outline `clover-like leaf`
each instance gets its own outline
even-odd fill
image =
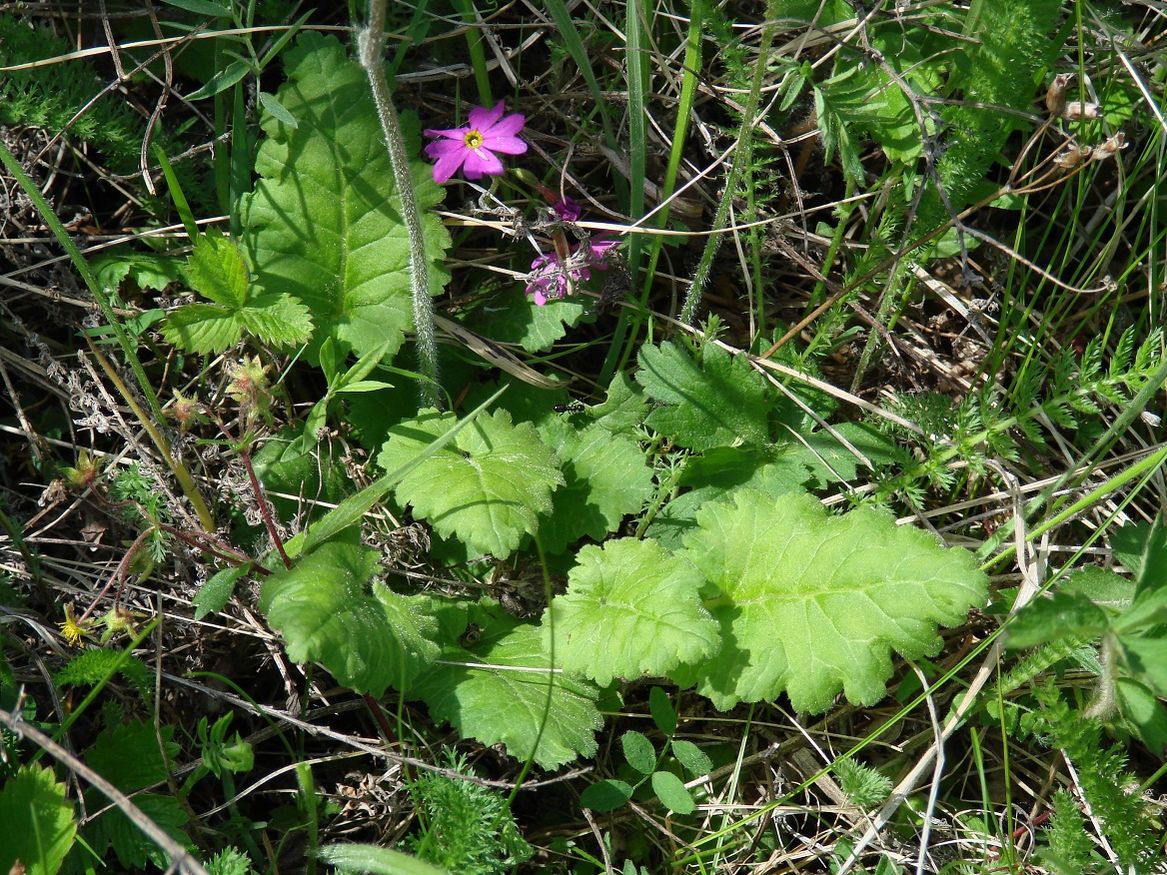
[[[508,631],[483,638],[472,649],[446,648],[443,662],[420,677],[411,691],[426,702],[434,719],[448,721],[463,737],[472,737],[488,745],[502,742],[511,755],[521,760],[533,755],[537,764],[550,770],[573,760],[579,755],[590,756],[597,750],[594,734],[603,724],[595,702],[599,693],[590,683],[562,672],[549,673],[549,660],[542,647],[540,629],[532,625],[511,623]],[[547,709],[549,683],[553,684],[550,709]]]
[[[765,383],[742,356],[733,356],[712,343],[704,345],[700,363],[677,343],[667,342],[658,347],[643,346],[638,357],[639,369],[635,377],[650,397],[663,404],[648,416],[648,424],[683,446],[696,450],[704,450],[719,446],[728,446],[740,441],[752,445],[763,445],[769,441]]]
[[[577,564],[570,572],[567,592],[551,601],[551,618],[545,613],[543,623],[545,641],[549,642],[554,627],[557,663],[567,670],[590,678],[605,686],[616,677],[637,678],[643,675],[665,675],[680,664],[708,658],[719,647],[719,626],[701,604],[697,593],[702,579],[689,562],[667,553],[655,541],[628,539],[610,541],[601,548],[590,544],[579,551]]]
[[[338,542],[326,543],[289,569],[269,575],[261,589],[260,606],[272,627],[283,634],[289,656],[298,663],[319,662],[341,683],[359,692],[380,696],[390,684],[402,690],[438,655],[439,647],[430,639],[438,627],[435,621],[414,608],[409,600],[376,583],[371,594],[367,585],[377,565],[377,551]]]
[[[267,136],[255,157],[259,181],[243,203],[244,241],[259,285],[268,293],[288,293],[307,305],[317,326],[314,347],[330,336],[347,343],[360,356],[389,340],[389,354],[396,352],[412,322],[407,232],[382,133],[364,72],[336,38],[308,32],[284,56],[288,80],[277,92],[277,101],[296,121],[294,128],[268,110],[260,122]],[[428,211],[444,197],[427,164],[419,160],[411,163],[411,174],[429,260],[430,294],[437,294],[449,277],[441,262],[450,239],[440,221]],[[404,114],[401,119],[408,152],[416,153],[419,141],[416,118]]]
[[[534,426],[528,423],[512,424],[509,413],[499,410],[462,430],[449,445],[414,467],[394,488],[398,501],[411,504],[415,515],[428,520],[443,537],[455,536],[473,550],[502,558],[514,551],[524,536],[537,530],[539,515],[549,513],[552,507],[551,492],[564,482],[552,450],[540,440]],[[425,410],[416,417],[392,428],[377,461],[388,472],[402,467],[456,422],[454,414]]]
[[[797,711],[824,711],[841,689],[853,703],[871,705],[885,695],[885,682],[892,673],[891,650],[910,658],[936,653],[941,644],[936,625],[954,625],[986,597],[986,579],[967,550],[943,548],[931,534],[907,527],[896,527],[890,515],[863,507],[842,516],[829,516],[816,499],[803,493],[787,493],[774,498],[752,490],[741,490],[733,502],[708,505],[697,514],[699,529],[686,537],[684,553],[721,592],[709,605],[721,626],[722,647],[714,657],[673,670],[671,677],[682,685],[693,684],[722,710],[739,703],[773,699],[785,689]]]
[[[541,521],[540,535],[544,549],[553,554],[562,552],[566,546],[584,535],[598,541],[617,528],[626,515],[637,512],[653,491],[652,472],[646,463],[644,453],[632,436],[612,433],[596,422],[579,430],[560,418],[542,424],[538,429],[546,442],[554,448],[563,465],[565,486],[554,493],[552,513]]]

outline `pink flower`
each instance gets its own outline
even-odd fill
[[[436,161],[433,170],[433,180],[441,185],[461,169],[468,180],[477,180],[486,175],[492,176],[501,175],[504,169],[501,161],[495,153],[518,155],[527,152],[528,144],[517,136],[526,121],[522,114],[514,113],[504,116],[504,103],[500,101],[491,109],[476,107],[470,110],[467,126],[455,129],[428,129],[424,131],[425,136],[439,138],[425,147],[425,154]]]
[[[525,292],[532,296],[537,306],[542,306],[550,300],[562,299],[570,293],[575,283],[588,281],[591,277],[591,269],[604,270],[610,268],[611,250],[618,245],[618,240],[595,238],[584,246],[580,246],[570,253],[565,262],[555,254],[541,254],[532,263]]]

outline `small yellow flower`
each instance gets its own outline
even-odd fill
[[[88,621],[80,622],[75,618],[73,603],[65,605],[65,620],[59,626],[63,636],[70,646],[80,646],[82,640],[88,633]]]

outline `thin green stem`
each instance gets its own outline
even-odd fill
[[[368,0],[368,25],[358,36],[359,60],[369,79],[371,92],[382,128],[409,240],[411,292],[420,371],[424,379],[419,382],[419,396],[423,406],[441,408],[441,400],[437,346],[434,325],[433,303],[429,293],[429,271],[420,213],[414,193],[409,163],[397,113],[392,101],[383,65],[386,0]]]

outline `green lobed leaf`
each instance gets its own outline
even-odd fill
[[[680,779],[671,772],[658,771],[653,773],[651,779],[651,787],[664,806],[676,814],[686,815],[692,813],[696,807],[693,798]]]
[[[576,325],[587,310],[581,299],[550,300],[542,307],[536,306],[521,288],[513,288],[489,299],[481,309],[474,311],[466,322],[466,327],[485,337],[500,343],[518,344],[527,352],[537,352],[549,349],[567,333],[567,329]]]
[[[289,570],[276,572],[266,579],[261,590],[259,605],[272,627],[283,635],[290,658],[299,663],[319,662],[342,684],[352,689],[378,697],[390,686],[403,690],[438,656],[439,647],[430,639],[436,632],[436,621],[416,610],[409,600],[376,583],[370,593],[367,587],[377,565],[378,553],[371,549],[330,541],[300,560]]]
[[[192,252],[188,258],[184,270],[185,276],[192,289],[208,300],[233,310],[239,309],[247,303],[249,288],[249,275],[242,253],[236,244],[215,228],[210,228],[195,240]]]
[[[785,689],[796,711],[825,711],[841,688],[854,703],[871,705],[885,695],[885,682],[892,673],[891,650],[912,658],[935,653],[941,645],[936,624],[952,625],[962,621],[970,607],[984,602],[987,580],[967,551],[943,548],[930,533],[895,525],[888,514],[863,507],[842,516],[829,516],[818,501],[806,494],[788,493],[775,498],[753,490],[741,490],[732,505],[715,502],[698,513],[699,529],[686,537],[685,554],[720,592],[708,605],[721,626],[722,649],[714,656],[671,672],[672,679],[683,685],[693,684],[722,711],[739,703],[772,700]]]
[[[553,689],[546,724],[540,733],[548,698],[549,660],[542,647],[540,629],[533,625],[507,623],[508,629],[485,636],[471,649],[449,648],[442,655],[450,664],[438,664],[419,678],[410,692],[426,701],[434,720],[450,722],[463,737],[472,737],[487,745],[503,743],[509,754],[521,760],[532,756],[542,768],[553,769],[575,759],[578,755],[591,756],[598,749],[593,735],[603,724],[595,703],[599,693],[592,684],[564,673],[553,674]]]
[[[753,445],[764,445],[770,441],[767,417],[766,388],[761,375],[754,371],[743,356],[732,356],[711,342],[702,347],[700,363],[677,343],[667,342],[658,347],[643,346],[638,357],[639,369],[635,377],[650,397],[663,405],[648,415],[647,424],[683,446],[699,451],[742,442]]]
[[[646,463],[644,452],[631,436],[611,432],[597,423],[576,429],[559,417],[539,425],[539,433],[545,442],[553,447],[562,464],[565,486],[554,493],[552,511],[540,521],[539,531],[543,547],[550,554],[560,553],[571,543],[585,535],[599,542],[617,528],[626,515],[637,513],[653,492],[653,473]]]
[[[313,325],[307,306],[288,295],[265,293],[253,297],[246,307],[239,311],[239,315],[245,330],[263,343],[278,347],[297,345],[306,342],[311,338]]]
[[[159,748],[154,726],[145,720],[136,720],[128,723],[113,726],[100,733],[85,755],[86,763],[122,791],[130,793],[165,781],[168,775],[166,763]],[[178,755],[178,746],[172,742],[173,727],[165,724],[161,729],[163,742],[167,747],[167,755],[171,760]]]
[[[55,875],[74,841],[77,829],[73,816],[73,804],[66,797],[65,783],[58,782],[52,769],[30,765],[22,767],[0,787],[0,872],[24,872],[28,875]],[[23,867],[17,867],[17,860]]]
[[[587,545],[578,552],[578,563],[570,572],[567,592],[553,599],[549,609],[554,620],[557,662],[567,671],[589,677],[604,687],[617,677],[632,679],[645,675],[665,675],[681,664],[709,658],[720,646],[718,624],[700,602],[698,591],[702,578],[688,561],[667,553],[656,541],[627,538],[609,541],[602,547]],[[552,625],[545,611],[543,622],[544,641],[549,645]]]
[[[112,847],[120,867],[114,871],[131,872],[145,871],[148,863],[163,871],[171,863],[165,853],[120,810],[115,808],[108,811],[86,830],[86,839],[96,848]],[[178,798],[158,793],[140,793],[134,795],[133,801],[140,811],[179,844],[193,851],[194,845],[184,831],[188,817]],[[108,804],[106,799],[94,790],[86,794],[87,805],[93,810],[97,810]]]
[[[552,491],[564,482],[552,450],[541,441],[531,423],[513,424],[507,411],[498,410],[489,416],[482,416],[461,432],[450,443],[409,471],[394,487],[398,501],[412,505],[414,514],[429,521],[442,537],[456,536],[472,550],[504,558],[514,552],[524,536],[538,529],[540,515],[552,511]],[[402,467],[456,423],[455,414],[424,410],[416,417],[392,428],[377,461],[388,472]]]
[[[622,735],[620,740],[621,746],[625,759],[632,768],[645,775],[651,774],[656,765],[657,755],[652,742],[643,734],[634,730],[629,730]]]
[[[287,80],[276,93],[277,102],[298,122],[293,128],[268,111],[260,122],[267,135],[256,156],[256,188],[243,202],[244,243],[260,287],[270,293],[289,293],[307,305],[316,326],[315,345],[330,337],[346,342],[359,356],[389,341],[389,353],[395,352],[412,326],[408,239],[398,194],[365,74],[336,38],[307,31],[284,56]],[[441,222],[430,211],[445,194],[433,181],[431,167],[420,160],[410,163],[413,187],[421,217],[429,266],[430,294],[438,294],[449,277],[441,262],[451,241]],[[407,151],[415,155],[419,148],[418,123],[411,115],[400,117]]]
[[[641,389],[629,379],[623,371],[616,373],[609,385],[604,402],[589,409],[588,413],[594,418],[596,423],[615,433],[632,433],[640,424],[644,418],[647,406]]]

